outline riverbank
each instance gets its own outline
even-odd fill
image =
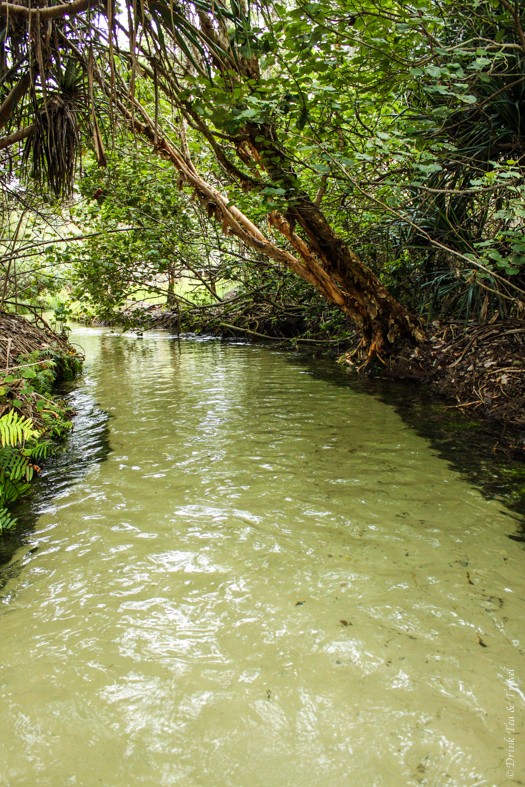
[[[16,523],[9,510],[12,503],[29,490],[31,481],[40,471],[41,460],[56,451],[58,445],[72,427],[70,409],[55,391],[57,384],[76,377],[82,366],[82,356],[68,342],[66,336],[59,335],[41,318],[35,315],[29,318],[15,314],[0,311],[0,434],[2,447],[0,451],[0,533],[13,527]]]
[[[22,315],[0,311],[0,417],[14,408],[20,416],[31,419],[38,429],[45,432],[57,432],[52,429],[53,421],[46,418],[49,412],[47,405],[54,406],[54,411],[61,408],[60,399],[53,392],[57,385],[64,381],[73,379],[81,371],[83,355],[68,342],[67,334],[60,334],[53,330],[43,318],[35,314]],[[60,421],[59,415],[54,414],[54,421]]]
[[[17,358],[21,355],[28,354],[36,350],[43,350],[47,348],[53,348],[67,351],[69,346],[66,339],[53,331],[44,319],[34,314],[24,316],[17,314],[0,311],[0,363],[5,372],[17,364]]]
[[[498,435],[498,447],[511,451],[516,458],[525,460],[525,322],[520,320],[508,320],[489,323],[437,322],[427,327],[430,342],[414,351],[410,348],[399,356],[391,359],[379,373],[394,379],[408,379],[424,385],[471,421],[475,419],[490,424]]]
[[[453,323],[437,326],[431,338],[433,363],[429,378],[430,385],[441,395],[453,401],[462,412],[484,418],[500,425],[507,440],[525,458],[525,321],[510,320],[491,324],[471,325]]]

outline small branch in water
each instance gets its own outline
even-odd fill
[[[357,336],[356,334],[329,339],[316,339],[304,338],[298,337],[289,339],[289,341],[296,343],[326,344],[340,344],[350,342],[356,340]]]
[[[268,335],[252,330],[231,324],[230,323],[220,322],[218,326],[223,327],[260,338],[268,340],[298,344],[299,343],[322,344],[336,344],[348,342],[355,339],[355,335],[351,335],[332,339],[315,339],[296,337],[276,337]]]
[[[223,327],[243,333],[251,335],[267,340],[280,341],[284,340],[280,337],[274,337],[267,335],[245,328],[228,323],[220,322],[218,327]]]

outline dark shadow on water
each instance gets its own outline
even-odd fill
[[[371,378],[358,378],[356,374],[337,365],[334,358],[320,358],[304,353],[289,356],[289,363],[308,364],[314,377],[336,385],[348,386],[373,396],[393,407],[406,423],[430,443],[431,447],[457,472],[470,484],[477,488],[486,499],[496,499],[517,515],[517,519],[509,517],[509,538],[525,543],[525,465],[505,450],[501,428],[467,417],[455,408],[450,406],[426,388],[415,384]]]
[[[35,481],[29,494],[20,500],[12,511],[18,523],[12,532],[7,532],[0,540],[0,589],[11,576],[18,574],[23,564],[23,558],[15,563],[10,563],[16,551],[27,544],[39,516],[51,505],[53,500],[65,493],[77,481],[82,479],[92,465],[104,461],[110,452],[108,419],[108,415],[99,408],[87,390],[82,387],[70,391],[65,397],[74,412],[74,428],[68,436],[63,450],[46,461],[41,477]]]

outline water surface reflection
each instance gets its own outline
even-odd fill
[[[516,741],[523,731],[522,662],[523,550],[506,536],[515,518],[499,501],[485,499],[379,397],[348,383],[335,385],[315,372],[311,362],[259,347],[167,339],[164,334],[148,335],[141,341],[85,329],[78,336],[88,355],[87,382],[104,420],[102,446],[109,426],[109,452],[46,500],[23,550],[23,570],[8,577],[0,599],[2,712],[0,730],[0,780],[5,783],[72,784],[296,785],[519,784],[518,777],[506,777],[507,691],[515,697]]]

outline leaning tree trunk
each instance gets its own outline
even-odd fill
[[[306,200],[287,211],[289,220],[277,213],[270,214],[269,220],[289,241],[305,262],[309,260],[309,268],[314,273],[322,270],[325,276],[316,276],[315,287],[326,299],[339,307],[359,330],[362,336],[362,346],[366,348],[368,359],[390,355],[394,348],[404,341],[416,344],[425,338],[424,333],[418,322],[388,291],[379,279],[335,233],[319,209],[312,203]],[[299,223],[308,239],[307,243],[292,230],[291,222]]]
[[[425,339],[425,334],[419,323],[388,291],[379,279],[344,242],[333,230],[320,210],[304,192],[299,191],[294,183],[294,200],[290,201],[286,216],[276,211],[269,214],[268,219],[274,235],[284,237],[293,251],[278,244],[274,237],[265,236],[258,227],[198,172],[184,148],[179,149],[161,131],[157,124],[137,101],[133,100],[133,108],[129,107],[129,96],[118,99],[104,78],[99,74],[100,82],[132,130],[148,140],[157,154],[170,161],[179,172],[179,187],[185,185],[192,188],[194,197],[201,203],[210,218],[214,218],[220,223],[225,234],[236,236],[249,247],[286,266],[310,284],[330,302],[340,308],[360,331],[367,361],[392,354],[401,343],[417,344]],[[294,224],[302,229],[302,236],[295,232]],[[283,183],[284,173],[280,172],[279,177]]]
[[[76,39],[51,35],[53,25],[60,26],[62,19],[84,13],[93,0],[77,0],[50,5],[48,0],[41,0],[38,8],[0,1],[0,16],[13,15],[17,23],[30,32],[25,41],[35,48],[32,74],[40,72],[40,80],[48,80],[54,45],[65,47],[85,68],[92,103],[94,74],[110,101],[131,128],[145,137],[157,153],[171,161],[179,172],[179,185],[189,186],[208,214],[220,222],[225,233],[234,235],[249,247],[287,266],[312,285],[329,301],[339,307],[360,330],[369,359],[391,354],[400,342],[408,341],[416,344],[424,339],[424,334],[416,319],[388,292],[379,279],[334,231],[317,204],[304,191],[278,143],[277,132],[271,124],[247,122],[243,130],[227,138],[229,148],[223,149],[218,136],[195,111],[180,76],[192,68],[211,85],[217,78],[232,95],[232,107],[236,101],[233,88],[243,84],[251,94],[260,79],[260,67],[255,53],[246,54],[230,30],[232,20],[245,30],[250,28],[250,18],[243,2],[236,4],[233,12],[224,2],[197,4],[184,21],[179,7],[164,0],[153,0],[142,8],[134,21],[130,13],[130,43],[133,50],[131,86],[126,87],[117,72],[114,57],[114,35],[109,35],[109,73],[102,74],[95,63],[91,45],[86,48]],[[285,187],[284,211],[271,213],[268,220],[273,234],[268,237],[196,170],[183,139],[179,148],[163,134],[158,124],[158,89],[164,90],[167,97],[208,141],[219,164],[247,190],[261,189],[261,179],[249,177],[247,169],[264,175],[265,180]],[[155,120],[151,119],[135,97],[133,86],[138,62],[141,54],[140,68],[152,82],[155,95]],[[14,109],[25,94],[30,76],[21,78],[0,107],[0,126],[13,116]],[[0,142],[1,148],[33,133],[34,124]],[[229,151],[236,146],[240,163],[251,157],[248,167],[238,167],[230,160]],[[115,28],[112,4],[108,5],[108,20],[110,32]],[[94,121],[97,154],[100,140]],[[146,30],[147,36],[137,35],[141,27]]]
[[[367,350],[369,358],[384,355],[389,355],[394,347],[403,341],[417,343],[425,338],[423,330],[418,322],[388,291],[379,279],[334,231],[319,207],[301,187],[298,177],[277,144],[275,129],[270,125],[247,125],[250,141],[250,146],[255,152],[255,159],[270,179],[285,189],[287,196],[286,218],[276,213],[270,215],[270,224],[278,229],[289,241],[302,258],[311,260],[311,268],[320,267],[329,277],[329,287],[326,292],[321,284],[317,287],[328,300],[338,305],[361,332],[363,345]],[[294,225],[302,229],[302,238],[293,229]]]

